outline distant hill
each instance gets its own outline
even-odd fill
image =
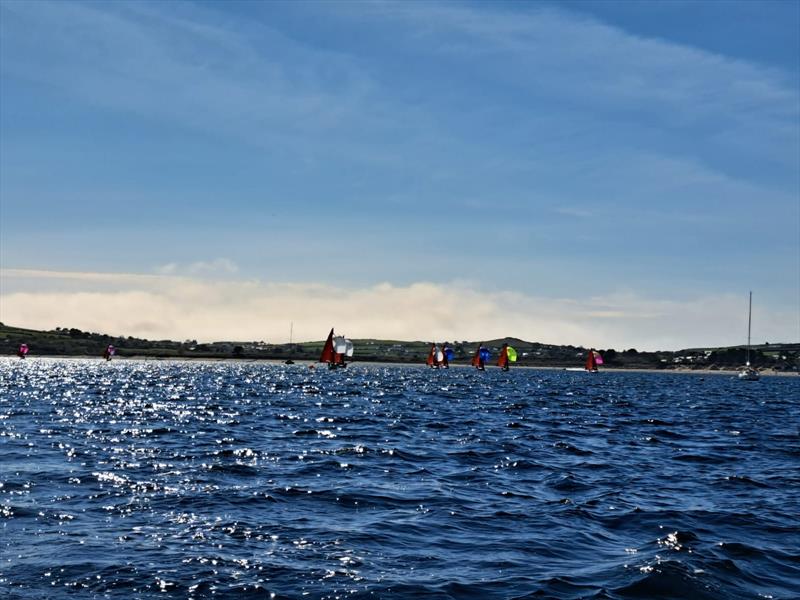
[[[118,357],[184,358],[225,358],[315,360],[319,357],[324,341],[287,344],[272,344],[261,341],[226,341],[203,343],[195,341],[148,340],[132,337],[111,336],[72,328],[58,328],[48,331],[19,328],[0,324],[0,355],[14,355],[22,342],[30,347],[29,356],[81,356],[100,357],[109,343],[116,347]],[[745,361],[745,347],[694,348],[678,351],[643,352],[635,350],[596,349],[603,355],[605,366],[613,368],[704,369],[728,369],[740,367]],[[573,367],[582,366],[588,349],[580,346],[543,344],[510,337],[483,341],[447,341],[455,352],[454,364],[468,364],[480,343],[485,344],[496,358],[503,343],[508,343],[518,351],[518,364],[522,366]],[[371,362],[424,363],[431,341],[356,339],[354,361]],[[780,371],[797,370],[800,365],[800,343],[754,345],[751,351],[751,363],[758,367]]]

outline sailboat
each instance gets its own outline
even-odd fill
[[[426,359],[426,365],[432,368],[449,368],[449,362],[455,358],[455,353],[452,348],[451,349],[446,341],[441,347],[434,342],[431,346],[429,353]]]
[[[116,350],[113,345],[108,345],[106,349],[105,349],[103,353],[103,357],[106,361],[110,361],[114,355],[116,351]]]
[[[490,354],[488,349],[481,344],[480,343],[473,357],[471,362],[472,366],[479,370],[485,371],[485,362],[490,359]]]
[[[747,347],[746,356],[746,364],[743,370],[739,372],[738,377],[740,380],[755,381],[759,380],[760,376],[758,370],[752,367],[750,363],[751,329],[752,297],[752,291],[750,291],[749,296],[748,325]]]
[[[598,366],[603,364],[602,354],[591,349],[588,353],[585,368],[587,372],[597,373],[599,371]]]
[[[428,358],[425,359],[425,364],[429,366],[432,369],[438,369],[441,365],[444,359],[444,355],[435,342],[431,344],[431,348],[428,354]]]
[[[29,347],[26,343],[22,343],[19,347],[17,352],[17,356],[22,359],[26,359],[25,358],[29,351]]]
[[[449,345],[446,341],[442,346],[441,349],[443,357],[442,360],[442,368],[449,369],[449,362],[455,358],[455,353],[453,349]]]
[[[592,349],[590,349],[587,354],[585,366],[583,368],[577,367],[569,367],[564,370],[569,371],[574,371],[594,373],[598,373],[599,371],[598,366],[603,364],[603,359],[600,353]]]
[[[329,369],[343,368],[347,366],[347,362],[345,362],[345,357],[352,357],[354,352],[354,346],[351,340],[347,339],[343,336],[335,336],[332,328],[323,348],[319,362],[328,364]]]
[[[503,371],[508,371],[510,367],[510,362],[516,362],[517,358],[517,353],[515,349],[506,343],[504,343],[501,349],[500,355],[498,359],[497,366],[501,367]]]

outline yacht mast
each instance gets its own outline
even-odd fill
[[[749,368],[750,364],[750,356],[751,334],[751,322],[752,300],[752,291],[750,291],[749,296],[748,324],[747,352],[746,357],[746,364]]]

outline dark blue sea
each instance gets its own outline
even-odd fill
[[[800,598],[800,377],[769,377],[742,383],[731,376],[663,373],[582,373],[530,370],[478,372],[464,367],[437,372],[420,367],[356,366],[337,371],[261,363],[28,359],[0,359],[0,597],[15,599],[107,598],[328,599],[571,599],[584,598],[791,599]]]

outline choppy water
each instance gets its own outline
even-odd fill
[[[740,382],[728,376],[620,373],[587,374],[552,371],[434,371],[412,367],[351,367],[341,372],[253,363],[197,363],[0,359],[0,596],[12,598],[587,598],[800,598],[800,377]]]

